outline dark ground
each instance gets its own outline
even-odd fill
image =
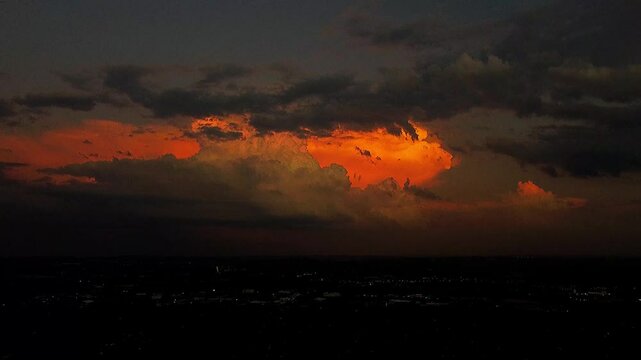
[[[83,359],[98,358],[235,358],[338,359],[363,358],[500,358],[519,359],[552,358],[627,358],[638,353],[641,329],[641,259],[434,258],[430,259],[360,258],[242,259],[168,258],[107,258],[103,259],[51,258],[11,258],[0,260],[0,359],[47,358]]]

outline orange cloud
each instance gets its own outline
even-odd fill
[[[88,120],[75,127],[51,130],[35,136],[0,134],[0,142],[5,150],[0,155],[0,160],[27,164],[27,166],[14,168],[8,171],[8,176],[21,180],[36,180],[44,177],[37,169],[58,167],[76,163],[127,158],[136,159],[151,159],[167,154],[172,154],[178,158],[188,158],[199,152],[200,146],[195,140],[181,137],[182,133],[177,128],[170,125],[150,125],[143,128],[108,120]],[[53,175],[49,180],[54,183],[63,183],[73,178],[66,176]],[[91,181],[91,179],[76,179],[82,181]]]
[[[550,192],[546,191],[531,181],[519,181],[517,185],[517,193],[521,196],[527,198],[552,198],[555,196]]]
[[[517,185],[517,189],[516,196],[512,200],[516,203],[524,205],[539,206],[558,208],[575,208],[584,206],[587,202],[585,199],[568,197],[564,198],[558,197],[553,193],[543,189],[531,181],[520,181]]]
[[[409,134],[402,132],[400,136],[394,135],[383,129],[378,129],[370,131],[359,131],[338,129],[333,131],[331,136],[309,138],[307,142],[307,150],[323,167],[335,163],[341,165],[347,169],[353,187],[363,188],[368,185],[377,183],[392,176],[397,182],[402,183],[409,178],[413,183],[420,184],[432,179],[441,172],[451,168],[453,156],[441,147],[440,143],[428,141],[428,131],[414,124],[419,140],[413,140]]]

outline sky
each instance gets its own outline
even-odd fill
[[[338,1],[286,0],[84,1],[4,0],[0,8],[0,255],[110,256],[114,255],[213,256],[251,255],[528,256],[641,256],[641,44],[640,1],[632,0],[516,0]]]

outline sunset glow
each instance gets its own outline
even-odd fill
[[[217,156],[234,157],[254,156],[258,143],[274,143],[271,147],[292,144],[294,151],[307,151],[323,168],[335,163],[346,168],[353,187],[362,188],[391,177],[401,184],[408,179],[415,184],[424,183],[452,166],[452,155],[442,148],[438,141],[429,141],[428,131],[414,124],[418,137],[417,141],[404,131],[399,136],[391,134],[384,129],[361,131],[338,129],[333,131],[331,136],[323,137],[316,136],[300,141],[292,134],[258,135],[244,115],[224,117],[210,117],[194,120],[190,125],[192,136],[187,136],[178,128],[164,124],[157,124],[140,127],[109,120],[87,120],[79,126],[47,131],[37,136],[17,135],[0,135],[4,150],[1,161],[26,164],[7,171],[15,179],[31,181],[43,179],[45,175],[39,170],[92,161],[109,161],[113,159],[152,159],[167,154],[172,154],[180,159],[196,155],[200,150],[199,141],[206,141],[228,155],[221,154]],[[60,184],[72,180],[70,176],[54,175],[47,178],[47,182]],[[78,181],[92,181],[91,179],[73,178]],[[299,150],[297,143],[302,144]]]
[[[0,153],[1,161],[25,164],[25,166],[16,167],[7,171],[12,178],[31,181],[43,178],[46,175],[38,170],[93,161],[105,161],[115,159],[151,159],[167,154],[172,154],[178,158],[189,158],[199,151],[199,145],[195,140],[182,137],[182,133],[176,128],[169,125],[157,125],[140,127],[109,120],[87,120],[77,127],[64,128],[48,131],[36,136],[0,134],[0,142],[4,151]],[[53,175],[47,182],[63,183],[71,178],[67,176]],[[90,181],[90,179],[74,179],[84,181]]]
[[[331,136],[323,137],[313,137],[307,140],[307,149],[314,158],[323,166],[327,166],[333,163],[339,164],[346,168],[353,186],[362,188],[390,177],[394,178],[397,182],[402,183],[409,179],[412,183],[420,184],[430,180],[443,171],[450,169],[452,165],[453,156],[441,147],[437,141],[428,141],[428,131],[415,125],[419,140],[413,140],[409,134],[402,132],[400,136],[392,135],[384,129],[378,129],[370,131],[334,130]]]

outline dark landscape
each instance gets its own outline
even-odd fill
[[[641,259],[514,258],[93,258],[3,259],[0,299],[1,359],[44,358],[188,358],[205,357],[227,359],[249,358],[288,359],[405,358],[489,358],[530,359],[562,356],[566,358],[622,358],[636,350],[641,333],[641,279]]]

